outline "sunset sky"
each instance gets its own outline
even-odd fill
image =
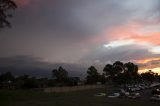
[[[112,63],[118,60],[125,62],[129,61],[138,64],[141,72],[151,69],[156,72],[160,72],[160,0],[15,0],[18,6],[18,7],[13,13],[13,17],[10,21],[12,25],[12,29],[8,29],[8,28],[0,30],[0,59],[7,59],[20,56],[25,59],[28,58],[34,58],[34,60],[48,63],[52,64],[57,63],[78,64],[87,67],[91,65],[96,65],[98,69],[98,67],[103,66],[108,63]]]

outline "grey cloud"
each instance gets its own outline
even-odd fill
[[[17,55],[19,56],[6,57],[0,58],[0,74],[4,72],[9,71],[13,73],[13,74],[17,76],[26,74],[29,75],[39,77],[46,77],[51,78],[52,76],[52,70],[58,68],[60,66],[64,67],[69,73],[70,76],[75,76],[84,77],[86,73],[86,68],[80,65],[75,64],[61,63],[49,63],[42,60],[41,59],[41,58],[34,57],[30,55]]]
[[[93,61],[98,60],[102,62],[110,61],[113,62],[118,60],[123,61],[132,61],[142,59],[153,57],[159,57],[160,55],[153,54],[149,52],[148,51],[147,49],[139,47],[138,45],[128,45],[130,46],[125,46],[114,48],[109,48],[101,47],[96,49],[98,50],[94,50],[89,53],[83,58],[82,57],[82,61]]]
[[[52,61],[60,61],[66,58],[68,58],[64,60],[73,60],[77,61],[76,57],[81,58],[84,54],[82,50],[84,48],[88,49],[91,46],[96,46],[89,43],[89,39],[96,36],[101,37],[100,35],[101,31],[106,30],[106,28],[117,24],[122,23],[129,17],[125,15],[133,13],[123,8],[117,0],[103,0],[99,1],[95,0],[60,0],[62,1],[56,0],[33,0],[29,5],[23,8],[20,8],[15,11],[14,17],[12,20],[13,28],[9,30],[0,32],[1,33],[1,37],[0,41],[1,43],[0,47],[2,48],[1,56],[7,56],[16,55],[23,54],[21,55],[27,54],[36,55],[43,58],[53,58]]]
[[[21,26],[22,26],[27,29],[23,29],[25,30],[41,32],[39,33],[40,35],[42,30],[43,31],[47,33],[53,33],[52,37],[53,36],[64,37],[69,38],[67,37],[72,37],[72,39],[81,40],[79,39],[84,40],[89,37],[97,34],[109,27],[113,25],[122,24],[130,17],[132,16],[132,12],[128,9],[123,8],[123,4],[122,6],[119,1],[115,0],[103,0],[99,1],[95,0],[60,0],[62,1],[56,0],[48,0],[42,1],[44,0],[37,1],[37,0],[32,3],[27,7],[22,10],[19,9],[16,13],[17,16],[16,16],[14,21],[15,27],[19,27],[16,25],[18,22],[21,30]]]
[[[137,46],[136,49],[130,50],[132,49],[128,47],[124,48],[119,48],[111,50],[105,50],[99,49],[92,51],[92,47],[95,47],[99,44],[92,44],[88,41],[94,37],[96,38],[101,37],[101,33],[109,28],[113,26],[119,26],[125,24],[129,21],[133,21],[132,20],[134,16],[142,16],[145,21],[150,15],[149,13],[155,14],[154,9],[159,13],[159,5],[154,7],[150,7],[146,12],[143,7],[147,6],[142,4],[148,0],[139,0],[134,1],[128,0],[75,0],[31,0],[31,2],[27,7],[17,9],[12,20],[13,28],[9,30],[0,32],[0,41],[1,45],[0,46],[1,50],[0,54],[2,57],[5,56],[29,54],[38,56],[51,61],[56,61],[67,60],[68,62],[72,61],[77,61],[81,58],[85,58],[89,60],[97,60],[99,59],[103,61],[125,60],[144,57],[140,54],[146,54],[143,56],[154,56],[151,54],[149,54],[147,50],[139,50]],[[81,49],[91,50],[88,55],[91,56],[82,57],[87,54]],[[131,4],[134,3],[142,6],[141,9],[133,7],[135,6]],[[126,2],[131,2],[130,6],[125,5]],[[106,35],[110,41],[111,35]],[[157,5],[159,0],[152,0],[153,2],[157,2]],[[141,1],[141,3],[137,2]],[[101,45],[104,43],[103,41]]]

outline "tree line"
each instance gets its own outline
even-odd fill
[[[85,79],[86,80],[81,81],[79,77],[69,77],[68,72],[67,70],[60,66],[59,68],[55,69],[52,70],[52,77],[51,79],[45,78],[39,78],[33,77],[26,75],[15,77],[11,72],[7,72],[3,74],[0,75],[0,88],[21,88],[25,89],[32,88],[41,88],[45,87],[64,86],[74,86],[84,84],[103,84],[110,83],[115,85],[132,84],[145,82],[149,82],[160,81],[160,75],[157,74],[159,73],[155,73],[151,70],[150,70],[147,72],[140,74],[138,72],[138,65],[135,64],[131,62],[125,63],[124,63],[120,61],[117,61],[112,64],[108,64],[103,68],[103,72],[101,73],[94,67],[96,66],[90,66],[87,70],[87,75]]]
[[[141,83],[145,82],[149,82],[151,83],[155,81],[160,81],[160,75],[157,74],[159,73],[155,73],[151,70],[148,71],[144,73],[139,74],[138,71],[138,65],[135,64],[131,62],[124,63],[120,61],[117,61],[112,64],[107,64],[103,69],[103,73],[101,74],[98,73],[97,69],[93,66],[89,67],[87,73],[88,74],[86,78],[88,84],[96,84],[97,82],[101,82],[103,84],[107,82],[111,82],[111,83],[116,85],[131,84]]]

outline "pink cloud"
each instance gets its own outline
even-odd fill
[[[150,23],[152,22],[145,22],[147,23],[141,22],[131,22],[125,25],[120,26],[112,27],[108,29],[107,30],[103,36],[103,40],[108,40],[106,39],[115,40],[123,40],[132,39],[138,42],[144,42],[155,45],[160,45],[160,30],[155,32],[155,31],[150,30],[149,33],[146,28],[148,26],[157,26],[160,22],[156,24],[154,23],[156,22]],[[143,30],[144,32],[141,31]]]
[[[143,36],[134,36],[133,39],[137,40],[139,42],[146,42],[154,45],[158,45],[156,46],[160,45],[160,39],[159,41],[160,37],[160,32],[153,32],[146,34]]]
[[[31,0],[15,0],[16,4],[21,7],[22,7],[26,6],[30,4]]]

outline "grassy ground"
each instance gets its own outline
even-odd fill
[[[110,99],[106,97],[98,97],[92,96],[95,94],[99,92],[106,92],[106,89],[96,89],[92,90],[88,90],[75,92],[61,93],[46,93],[39,91],[30,91],[20,90],[14,91],[0,90],[0,106],[160,106],[160,102],[152,102],[148,100],[133,100],[117,98],[118,99]]]

